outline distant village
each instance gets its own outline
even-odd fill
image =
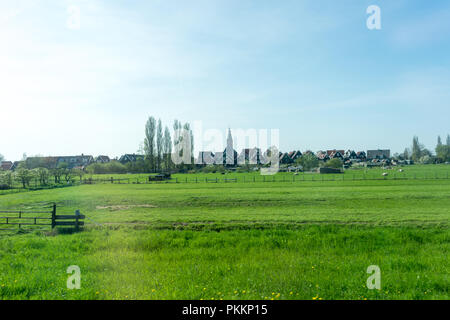
[[[284,168],[294,169],[298,159],[306,155],[314,157],[321,163],[325,163],[332,159],[339,159],[345,168],[353,165],[366,166],[380,166],[400,164],[411,164],[411,160],[392,159],[390,149],[384,149],[361,151],[334,149],[333,150],[317,151],[318,152],[294,150],[289,152],[279,152],[278,158],[280,166]],[[83,155],[68,156],[29,157],[21,161],[1,161],[1,169],[5,171],[13,171],[17,169],[22,162],[28,169],[32,169],[40,167],[51,169],[58,168],[61,164],[65,164],[66,168],[84,170],[89,166],[93,164],[105,164],[114,161],[118,162],[124,165],[145,160],[145,155],[137,154],[124,154],[120,158],[112,159],[106,155],[100,155],[96,157],[82,154]],[[227,146],[223,152],[200,151],[198,155],[194,160],[194,164],[199,167],[211,165],[219,165],[231,168],[246,165],[255,165],[259,166],[267,164],[268,156],[270,150],[263,152],[258,148],[250,148],[242,149],[239,154],[234,148],[231,132],[228,133]]]

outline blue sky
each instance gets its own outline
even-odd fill
[[[226,127],[246,129],[279,129],[281,150],[357,149],[388,148],[399,153],[409,146],[414,134],[430,149],[434,149],[438,134],[444,139],[450,131],[450,3],[446,1],[389,1],[371,0],[345,1],[189,0],[110,1],[102,0],[17,0],[0,3],[0,151],[7,159],[18,160],[25,151],[28,155],[108,154],[112,157],[136,151],[143,138],[145,120],[151,115],[162,119],[170,128],[174,119],[191,122],[202,121],[204,129],[220,129],[225,133]],[[368,30],[366,26],[368,5],[378,5],[381,9],[382,30]],[[80,29],[68,28],[69,9],[74,6],[80,10]]]

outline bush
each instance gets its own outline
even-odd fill
[[[127,173],[127,167],[119,162],[117,161],[112,161],[108,163],[96,163],[89,165],[86,169],[87,172],[91,174],[122,174]]]
[[[301,165],[304,171],[308,171],[318,167],[319,166],[319,162],[316,156],[313,155],[308,153],[303,155],[299,158],[297,160],[297,164]]]
[[[326,162],[326,167],[338,169],[342,168],[343,164],[343,163],[340,159],[336,158],[332,159],[330,159],[330,160]]]

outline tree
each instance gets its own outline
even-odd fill
[[[448,145],[442,145],[436,147],[436,153],[437,161],[441,163],[450,162],[450,146]]]
[[[85,174],[85,172],[81,169],[72,169],[72,174],[79,177],[81,183],[83,177]]]
[[[438,136],[437,145],[437,147],[441,146],[442,144],[441,138],[442,137]]]
[[[191,159],[190,164],[193,163],[194,151],[194,141],[193,132],[191,128],[189,123],[185,123],[183,127],[184,130],[188,133],[190,141],[190,145],[186,147],[188,147],[190,148],[189,153],[190,151],[190,157]]]
[[[150,116],[146,124],[145,131],[144,149],[146,157],[146,158],[149,162],[150,166],[150,169],[154,171],[155,169],[155,138],[156,122],[155,118],[151,117]]]
[[[404,160],[410,160],[410,150],[407,148],[406,147],[403,153],[403,156]]]
[[[7,188],[11,188],[13,183],[13,176],[11,171],[8,171],[0,175],[0,186],[3,185],[7,186]]]
[[[48,185],[49,175],[49,170],[45,168],[39,167],[41,168],[38,168],[34,169],[34,171],[39,180],[41,186],[46,185]]]
[[[32,171],[26,168],[24,163],[21,163],[18,168],[15,172],[15,179],[21,183],[24,189],[28,187],[31,180],[32,180],[33,176],[33,175]]]
[[[163,135],[161,119],[158,120],[156,139],[157,159],[157,168],[159,172],[161,169],[163,154]]]
[[[336,158],[333,158],[326,162],[326,167],[340,169],[338,168],[342,168],[343,164],[343,163],[340,159]]]
[[[446,144],[448,146],[450,146],[450,135],[449,134],[447,135]]]
[[[54,183],[57,184],[61,182],[61,177],[63,173],[64,166],[68,166],[67,165],[66,163],[60,163],[57,167],[50,170],[51,175],[54,177]]]
[[[425,155],[423,156],[419,159],[419,162],[422,164],[429,164],[433,163],[433,158],[429,155]]]
[[[60,173],[63,177],[64,175],[64,180],[68,183],[72,178],[72,169],[70,169],[67,163],[63,162],[62,162],[58,164],[58,168],[60,171]]]
[[[166,170],[170,170],[171,164],[172,143],[170,132],[167,126],[165,128],[163,139],[163,154],[165,158],[165,168]]]
[[[415,162],[420,160],[420,158],[424,155],[423,153],[424,147],[422,144],[421,145],[417,136],[415,136],[413,137],[412,150],[411,157]]]
[[[302,166],[304,171],[308,171],[312,169],[317,168],[319,165],[319,161],[317,158],[317,157],[310,153],[306,153],[299,157],[296,162],[300,165]]]
[[[0,162],[4,160],[4,157],[1,153],[0,156]]]

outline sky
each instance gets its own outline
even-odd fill
[[[283,151],[298,150],[348,149],[361,150],[384,148],[399,152],[410,146],[414,135],[429,149],[434,149],[439,134],[444,139],[450,132],[450,4],[446,1],[399,0],[395,1],[369,0],[316,1],[284,0],[148,0],[144,1],[106,0],[17,0],[0,2],[0,153],[10,160],[19,160],[24,155],[47,155],[104,154],[114,157],[137,151],[144,138],[144,126],[148,117],[153,116],[171,128],[174,120],[201,124],[202,130],[222,131],[224,144],[227,128],[236,129],[279,130],[279,146]],[[370,15],[366,11],[370,5],[378,5],[381,13],[381,30],[368,30],[366,23]],[[197,151],[202,150],[206,134],[195,135]]]

